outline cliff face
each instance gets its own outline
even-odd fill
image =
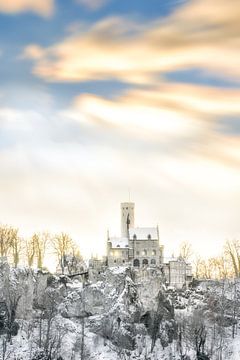
[[[232,360],[238,351],[237,323],[240,304],[239,300],[240,288],[239,284],[229,282],[229,284],[217,283],[203,284],[199,289],[180,292],[168,292],[162,283],[161,273],[151,269],[137,272],[129,268],[112,268],[99,275],[95,283],[80,278],[73,280],[63,276],[54,276],[50,274],[26,269],[10,269],[7,263],[0,263],[0,354],[5,343],[7,356],[9,360],[16,359],[37,360],[48,358],[57,359],[61,356],[63,360],[94,359],[104,360],[127,359],[171,360],[186,359],[218,359],[220,346],[224,344],[221,350],[223,359],[225,355]],[[230,338],[234,332],[234,339]]]
[[[52,316],[51,320],[52,324],[50,331],[53,332],[62,327],[64,332],[65,344],[59,344],[59,351],[69,360],[73,351],[79,351],[77,344],[81,343],[83,322],[85,336],[103,344],[105,349],[112,346],[114,353],[119,349],[124,352],[129,351],[134,353],[138,349],[142,348],[146,337],[151,336],[156,319],[161,320],[162,326],[161,332],[157,329],[155,338],[163,338],[164,325],[167,329],[164,334],[164,346],[173,341],[175,328],[174,323],[174,313],[171,305],[161,290],[161,282],[158,276],[153,277],[146,273],[142,282],[136,273],[128,268],[116,268],[107,270],[96,283],[82,282],[82,279],[71,280],[25,269],[12,269],[5,263],[0,266],[0,289],[6,289],[1,292],[1,302],[8,302],[13,299],[17,299],[15,319],[18,323],[28,327],[30,323],[37,323],[32,335],[39,333],[40,321],[42,328],[47,327],[48,317]],[[90,359],[92,357],[87,338],[84,347]],[[23,338],[27,334],[20,333]]]

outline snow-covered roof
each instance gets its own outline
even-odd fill
[[[112,243],[112,248],[128,248],[128,238],[122,237],[110,237],[108,241]]]
[[[167,264],[175,262],[181,263],[185,263],[187,265],[191,265],[191,264],[182,258],[180,257],[171,257],[163,259],[165,260],[165,265],[169,265]]]
[[[150,239],[154,240],[158,240],[158,228],[156,227],[138,227],[136,228],[131,228],[129,229],[129,233],[130,239],[133,239],[136,235],[136,239],[139,240],[146,240]]]

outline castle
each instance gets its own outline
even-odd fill
[[[108,236],[107,243],[107,267],[130,265],[136,268],[160,268],[164,277],[167,285],[177,288],[187,287],[192,280],[192,269],[191,265],[181,258],[172,258],[165,262],[164,263],[163,254],[164,247],[160,243],[158,226],[154,227],[135,227],[134,223],[135,219],[134,215],[135,205],[133,202],[125,202],[121,204],[121,237],[112,237]]]
[[[154,266],[160,266],[163,262],[163,247],[159,241],[159,234],[158,227],[135,227],[134,224],[135,219],[134,215],[135,205],[133,202],[126,202],[121,204],[121,237],[108,237],[107,246],[107,258],[108,266],[117,266],[126,264],[130,264],[135,267]]]

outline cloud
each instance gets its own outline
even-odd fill
[[[22,59],[27,58],[35,59],[35,60],[43,58],[45,53],[43,49],[40,46],[36,45],[30,45],[25,48],[24,53],[21,57]]]
[[[177,119],[175,110],[181,89],[174,85],[170,87],[166,84],[165,92],[155,89],[149,98],[141,91],[127,92],[123,95],[112,100],[86,95],[77,97],[71,108],[60,113],[56,110],[47,115],[39,111],[21,110],[14,108],[0,108],[0,165],[1,169],[0,190],[0,208],[2,215],[2,221],[17,226],[26,233],[48,229],[53,232],[60,231],[67,231],[79,242],[83,252],[89,254],[92,250],[102,252],[105,248],[105,239],[106,229],[110,227],[111,233],[117,234],[119,226],[118,210],[119,202],[125,200],[129,186],[136,205],[138,225],[149,225],[159,223],[161,239],[165,244],[167,253],[174,249],[178,241],[187,240],[191,241],[196,249],[203,253],[207,244],[209,254],[213,254],[226,237],[236,234],[239,228],[238,218],[240,198],[239,186],[240,176],[240,153],[239,138],[225,135],[218,131],[215,106],[211,105],[208,117],[201,120],[198,116],[199,106],[196,107],[196,116],[183,111]],[[175,103],[170,116],[166,118],[165,98],[171,95]],[[197,99],[204,90],[190,87],[184,91]],[[212,96],[202,96],[203,104],[207,99],[212,105],[216,102],[215,98],[218,89],[212,89]],[[230,106],[232,93],[225,97],[226,109]],[[157,111],[160,120],[158,124],[152,121]]]
[[[149,89],[127,91],[123,94],[111,100],[101,97],[88,94],[81,95],[75,99],[72,108],[65,112],[65,115],[79,123],[92,129],[97,128],[117,134],[119,139],[124,134],[123,142],[133,142],[127,146],[138,151],[144,151],[159,157],[163,154],[168,154],[169,158],[175,158],[179,161],[190,161],[204,164],[213,164],[214,168],[219,169],[223,172],[228,168],[237,173],[240,165],[240,154],[239,137],[225,134],[222,128],[227,124],[229,116],[240,116],[240,107],[239,103],[240,91],[236,89],[223,89],[205,86],[174,84],[163,83],[163,85]],[[224,188],[228,182],[219,180]],[[197,173],[194,169],[192,179],[194,180]],[[190,176],[184,180],[189,182]],[[225,175],[220,178],[225,180]]]
[[[240,71],[239,67],[240,55],[239,49],[240,41],[240,4],[238,0],[212,0],[210,4],[208,0],[194,0],[181,6],[171,15],[163,19],[153,21],[148,23],[132,22],[125,18],[112,17],[100,21],[79,32],[74,33],[60,42],[46,48],[41,49],[42,56],[38,58],[25,53],[27,57],[32,58],[35,62],[33,69],[34,74],[48,81],[81,81],[103,79],[112,79],[140,84],[153,83],[158,81],[157,75],[172,71],[198,67],[201,70],[215,73],[220,76],[233,80],[240,79]]]
[[[105,5],[109,0],[76,0],[76,4],[77,3],[92,11],[95,11],[99,9]]]
[[[0,0],[0,12],[2,12],[8,14],[13,14],[25,12],[32,12],[45,17],[52,15],[54,8],[54,0],[12,0],[8,1],[4,0]]]
[[[71,109],[64,113],[83,127],[88,127],[92,132],[98,131],[103,147],[120,155],[111,164],[113,171],[107,175],[103,171],[102,178],[109,180],[110,199],[116,197],[113,190],[118,184],[125,184],[127,178],[135,197],[145,204],[148,209],[141,208],[140,212],[144,223],[160,216],[161,237],[167,246],[167,250],[176,248],[176,242],[187,238],[193,243],[196,250],[203,254],[208,244],[209,254],[216,254],[216,246],[220,249],[224,239],[238,234],[238,227],[235,214],[240,196],[238,185],[240,178],[240,153],[239,136],[230,136],[221,132],[222,117],[226,116],[225,123],[232,113],[239,117],[240,109],[238,99],[240,94],[238,90],[222,89],[210,87],[166,83],[159,87],[128,91],[121,95],[110,100],[102,97],[84,94],[76,98]],[[147,204],[152,204],[151,217]],[[110,137],[103,137],[108,132]],[[218,226],[220,218],[221,230]]]
[[[194,67],[234,80],[239,80],[239,1],[231,0],[199,0],[188,2],[167,18],[147,23],[133,22],[126,18],[108,18],[79,30],[72,29],[72,35],[47,48],[31,43],[25,50],[23,57],[33,60],[33,70],[36,75],[48,81],[78,81],[110,79],[134,83],[136,88],[110,98],[88,94],[77,96],[70,107],[61,112],[43,104],[40,110],[26,111],[15,109],[0,109],[0,166],[2,174],[0,181],[0,206],[2,221],[37,230],[43,226],[52,231],[68,231],[78,239],[83,250],[90,252],[92,248],[102,251],[105,247],[105,234],[108,227],[117,234],[119,225],[117,214],[119,202],[126,200],[129,186],[137,205],[137,225],[149,225],[159,223],[161,238],[167,249],[176,248],[176,241],[190,240],[201,253],[213,254],[226,238],[239,234],[240,174],[240,155],[239,134],[224,132],[230,118],[240,118],[240,90],[194,85],[169,83],[163,79],[166,72]]]
[[[26,233],[48,229],[53,232],[66,230],[79,242],[83,252],[89,254],[93,251],[103,252],[105,248],[105,237],[107,228],[117,235],[119,226],[118,210],[119,202],[124,201],[130,186],[137,211],[137,225],[153,225],[159,222],[161,238],[168,254],[175,248],[178,241],[189,240],[200,253],[204,254],[207,245],[209,254],[214,254],[226,237],[237,236],[239,231],[240,175],[240,153],[239,136],[225,134],[221,129],[231,116],[240,116],[239,90],[177,84],[161,83],[161,85],[127,91],[111,99],[87,94],[77,96],[69,108],[59,112],[46,94],[35,93],[42,100],[30,110],[32,100],[27,110],[14,107],[0,108],[0,166],[1,170],[0,187],[0,210],[2,214],[2,221],[17,226]],[[30,97],[26,94],[26,104]]]
[[[239,102],[240,90],[236,89],[225,89],[205,86],[167,83],[162,82],[161,86],[149,87],[146,89],[139,89],[129,90],[117,97],[111,100],[102,97],[89,94],[83,94],[76,98],[73,105],[73,110],[79,111],[86,116],[81,118],[84,122],[89,116],[93,123],[100,121],[108,126],[117,126],[130,132],[138,130],[143,131],[145,135],[147,131],[165,135],[174,136],[193,134],[201,132],[201,129],[214,129],[220,127],[218,119],[227,116],[240,116],[240,106]]]

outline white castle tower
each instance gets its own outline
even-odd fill
[[[130,228],[134,228],[134,212],[135,204],[131,202],[123,202],[125,203],[121,203],[121,236],[127,238],[129,237],[129,230]]]

